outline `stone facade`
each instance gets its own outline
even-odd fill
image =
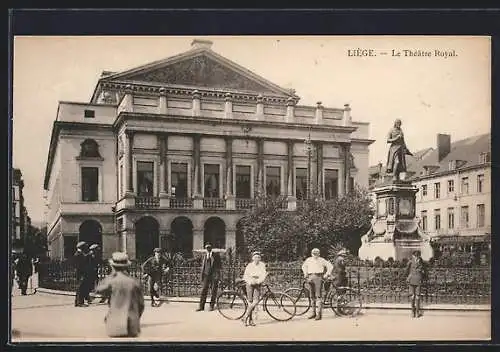
[[[169,247],[182,252],[191,252],[202,248],[208,240],[221,249],[236,247],[238,221],[252,205],[256,194],[263,193],[287,196],[288,201],[282,208],[292,211],[299,207],[303,188],[329,196],[338,196],[350,191],[355,184],[366,188],[368,184],[368,147],[373,141],[368,138],[368,123],[352,121],[348,104],[340,109],[325,108],[319,103],[315,107],[297,105],[299,97],[233,63],[212,51],[207,43],[200,46],[195,43],[192,49],[175,57],[124,72],[101,76],[90,103],[60,102],[57,121],[53,129],[45,179],[48,204],[49,244],[52,258],[68,257],[76,240],[85,240],[102,244],[105,256],[118,249],[128,252],[130,257],[139,259],[149,254],[154,247]],[[304,170],[308,170],[304,187],[303,179]]]

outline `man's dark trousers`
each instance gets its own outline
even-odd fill
[[[212,308],[215,306],[215,302],[217,294],[218,286],[218,279],[214,277],[213,273],[212,275],[205,275],[202,282],[203,287],[202,290],[200,300],[200,308],[203,309],[205,305],[207,297],[209,287],[211,286],[211,298],[210,305]]]

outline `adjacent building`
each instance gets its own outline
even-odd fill
[[[451,135],[438,134],[436,148],[429,148],[415,153],[415,157],[408,157],[407,176],[419,190],[416,200],[416,215],[420,217],[421,228],[435,239],[441,243],[465,244],[465,246],[489,242],[491,233],[491,134],[485,134],[472,137],[451,143]],[[379,165],[370,168],[370,186],[374,188],[385,172],[383,165]]]
[[[214,52],[210,41],[194,40],[191,49],[176,56],[118,73],[104,71],[89,102],[60,102],[53,127],[44,182],[47,205],[48,241],[51,257],[61,259],[72,256],[77,242],[81,240],[102,245],[105,257],[115,250],[126,251],[132,259],[141,259],[151,254],[152,248],[171,246],[176,251],[190,254],[208,242],[221,249],[238,247],[242,240],[237,230],[238,221],[253,204],[257,195],[285,196],[282,209],[293,212],[312,191],[326,198],[338,197],[352,190],[354,186],[368,187],[368,147],[373,141],[369,139],[369,123],[353,121],[349,104],[339,108],[326,108],[319,101],[316,106],[298,105],[299,98],[293,90],[282,88]]]
[[[23,193],[24,183],[21,170],[16,168],[12,169],[12,217],[11,222],[12,226],[11,233],[11,244],[15,247],[23,247],[25,235],[31,224],[31,219],[29,218],[27,210],[24,204],[24,197]]]

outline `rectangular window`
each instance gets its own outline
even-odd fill
[[[354,177],[350,177],[349,180],[349,191],[352,192],[353,192],[355,188],[355,184]]]
[[[440,230],[441,228],[441,224],[440,209],[435,209],[434,211],[435,229],[436,230]]]
[[[454,180],[448,180],[448,192],[449,194],[454,192]]]
[[[427,185],[422,185],[422,195],[423,197],[427,196]]]
[[[324,189],[325,199],[329,200],[330,199],[336,199],[338,196],[338,170],[330,169],[325,169],[324,176]]]
[[[297,200],[303,200],[307,198],[307,188],[308,190],[307,181],[307,168],[296,168],[295,170],[296,192],[296,196]]]
[[[137,166],[137,188],[139,196],[153,196],[154,192],[154,162],[148,161],[137,161],[136,168]]]
[[[280,189],[281,183],[280,174],[281,170],[280,167],[271,166],[267,166],[266,169],[266,195],[270,197],[275,197],[279,196],[281,192],[281,187]]]
[[[205,187],[204,192],[204,198],[219,198],[220,196],[219,189],[220,191],[220,181],[219,164],[204,164],[204,183]]]
[[[461,227],[464,228],[469,228],[469,207],[467,206],[462,206],[461,209]]]
[[[422,228],[423,231],[427,231],[428,226],[427,223],[427,212],[428,211],[424,210],[422,211],[421,212]]]
[[[434,195],[435,199],[439,199],[440,197],[440,183],[435,183],[434,186]]]
[[[478,193],[482,193],[483,192],[484,180],[484,174],[481,174],[477,176],[477,191]]]
[[[84,110],[84,118],[94,118],[95,116],[95,111],[93,110]]]
[[[241,198],[246,199],[251,198],[251,166],[236,166],[235,170],[236,192],[236,198]]]
[[[454,209],[455,208],[451,207],[447,209],[448,219],[448,229],[454,229]]]
[[[477,207],[477,227],[480,228],[484,227],[485,225],[485,205],[483,204],[478,204]]]
[[[171,163],[171,194],[174,198],[183,199],[188,198],[188,163]]]
[[[65,259],[69,259],[73,257],[76,251],[77,240],[77,236],[63,236],[64,256]]]
[[[98,179],[99,173],[97,167],[82,167],[81,171],[82,179],[82,201],[98,201]]]
[[[462,178],[461,189],[461,193],[464,194],[468,194],[469,192],[469,182],[468,177],[464,177]]]

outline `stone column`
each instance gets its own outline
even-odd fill
[[[344,126],[348,126],[352,125],[351,110],[349,103],[344,105],[343,118],[343,124]]]
[[[121,102],[118,107],[118,114],[123,111],[124,112],[133,112],[133,90],[131,85],[126,85],[125,90],[125,94]]]
[[[198,90],[195,90],[193,93],[192,108],[192,116],[196,116],[194,117],[200,116],[201,112],[201,95]]]
[[[197,209],[203,209],[203,196],[201,193],[201,182],[202,177],[201,172],[201,160],[200,143],[201,137],[198,133],[193,136],[193,155],[194,175],[192,179],[193,181],[193,196],[194,200],[193,203],[193,207]]]
[[[203,228],[193,228],[193,250],[200,250],[204,248],[204,232]]]
[[[294,142],[290,140],[287,143],[287,155],[288,159],[287,168],[287,192],[288,206],[288,210],[292,211],[296,210],[296,198],[294,197],[293,186],[293,174],[294,170],[293,157],[293,150]]]
[[[350,160],[350,146],[349,144],[345,144],[343,149],[344,163],[344,194],[348,194],[350,189],[350,167],[351,169]]]
[[[225,187],[226,209],[230,209],[232,210],[236,209],[235,198],[233,194],[233,175],[234,173],[233,166],[232,137],[228,136],[225,138],[226,154],[225,156],[226,160],[226,185]]]
[[[259,120],[263,120],[264,118],[264,108],[263,97],[260,93],[257,97],[256,115],[256,119]]]
[[[167,114],[168,110],[167,105],[167,92],[166,88],[162,87],[159,91],[160,95],[159,100],[159,104],[158,109],[160,114]]]
[[[231,119],[233,114],[233,102],[232,104],[233,98],[231,93],[226,93],[225,96],[225,103],[224,118]]]
[[[230,248],[235,249],[236,247],[236,229],[231,228],[227,228],[226,231],[225,246],[226,250]]]
[[[287,111],[285,119],[286,122],[293,122],[295,115],[295,107],[296,103],[294,99],[291,97],[290,96],[287,100]]]
[[[165,207],[169,207],[169,201],[168,194],[169,196],[168,185],[169,185],[168,178],[168,161],[167,157],[168,153],[168,134],[163,133],[158,136],[160,143],[160,194],[159,192],[160,200],[160,207],[164,208]]]
[[[133,150],[134,136],[134,132],[129,130],[126,130],[127,142],[127,166],[128,170],[127,175],[127,193],[134,193],[133,176]]]
[[[317,105],[315,113],[315,123],[318,124],[323,124],[323,107],[321,102],[317,102]]]
[[[317,189],[318,194],[322,199],[324,195],[323,192],[323,185],[324,187],[323,180],[323,143],[321,142],[317,142],[316,147],[316,158],[317,162],[316,163],[317,169],[316,173],[317,177],[316,179]]]
[[[256,188],[256,193],[259,194],[263,195],[264,185],[263,186],[264,174],[265,170],[264,169],[264,152],[263,154],[264,141],[260,138],[256,139],[257,145],[257,169]]]

